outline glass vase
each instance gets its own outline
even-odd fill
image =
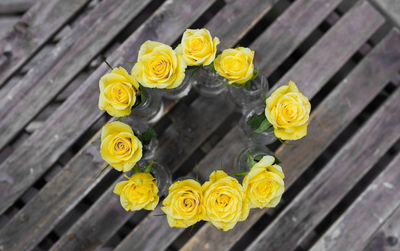
[[[191,87],[191,77],[190,79],[191,74],[190,71],[188,72],[186,72],[185,77],[182,83],[178,87],[170,89],[158,89],[157,92],[163,97],[167,99],[171,99],[172,100],[176,99],[180,99],[188,95],[190,91]]]
[[[209,67],[202,67],[199,69],[194,71],[193,76],[192,75],[193,82],[193,86],[194,88],[201,96],[210,97],[218,95],[226,91],[227,89],[227,85],[226,85],[221,82],[227,81],[217,73],[212,71]]]
[[[170,186],[172,183],[172,175],[170,170],[164,166],[157,162],[154,162],[150,172],[155,177],[159,191],[158,194],[160,197],[164,197],[168,195],[168,191]],[[146,167],[146,165],[151,162],[146,161],[142,163],[144,163]]]
[[[258,157],[262,158],[260,157],[267,155],[273,155],[273,154],[267,147],[258,145],[259,146],[251,146],[247,147],[240,152],[235,161],[235,169],[237,172],[250,171],[250,164],[248,155],[250,155],[253,159],[257,159],[257,156]],[[255,161],[258,162],[257,160]]]
[[[246,112],[250,110],[254,107],[260,104],[264,103],[264,95],[267,95],[268,91],[268,82],[265,76],[260,73],[257,77],[252,80],[250,84],[239,88],[232,86],[229,87],[229,92],[233,102],[243,111],[241,112]]]
[[[164,105],[161,97],[154,90],[146,88],[143,88],[143,92],[146,97],[146,100],[141,104],[140,104],[132,109],[132,113],[128,116],[134,120],[138,120],[145,123],[156,123],[162,117],[164,109]]]
[[[265,104],[259,104],[244,113],[239,122],[239,126],[240,128],[244,133],[247,137],[250,145],[267,145],[271,144],[277,140],[277,139],[274,133],[272,125],[270,128],[269,128],[263,131],[259,132],[254,128],[249,125],[249,121],[254,115],[258,115],[264,113],[265,111]]]
[[[159,143],[157,137],[153,137],[149,140],[145,141],[141,141],[142,143],[143,149],[143,154],[141,160],[150,160],[154,159]],[[149,128],[149,124],[139,120],[134,120],[134,119],[130,117],[126,117],[122,119],[123,122],[129,124],[127,125],[131,126],[136,135],[140,135],[146,132]]]

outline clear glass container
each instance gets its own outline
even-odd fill
[[[221,94],[227,90],[227,85],[223,84],[222,82],[226,81],[224,78],[217,73],[212,71],[209,67],[201,67],[201,68],[195,71],[192,76],[194,89],[201,95],[206,97],[210,97]]]
[[[242,130],[249,140],[251,146],[252,145],[268,145],[274,143],[277,139],[274,133],[273,128],[272,126],[266,130],[261,132],[256,132],[256,129],[251,127],[248,123],[249,120],[252,116],[261,114],[265,112],[265,104],[258,104],[257,106],[253,107],[249,110],[244,113],[239,122],[239,126],[241,130]]]
[[[190,76],[191,76],[191,72],[189,71],[185,73],[185,77],[182,83],[178,87],[170,89],[158,89],[157,92],[163,97],[167,99],[171,99],[172,100],[176,99],[180,99],[188,95],[190,91],[192,85],[191,82],[192,82]]]
[[[143,150],[143,154],[141,160],[150,160],[154,159],[156,152],[157,149],[159,145],[159,142],[156,136],[150,139],[150,140],[142,142]],[[129,117],[127,117],[121,120],[131,126],[136,135],[140,135],[146,132],[149,128],[149,124],[145,123],[144,122],[139,120],[135,120]]]
[[[263,74],[259,73],[257,77],[251,81],[250,88],[246,86],[240,87],[242,88],[238,88],[231,86],[229,88],[229,92],[233,102],[241,108],[242,112],[246,112],[250,110],[254,107],[260,104],[264,103],[264,95],[268,95],[268,90],[269,88],[267,78]]]
[[[235,161],[235,168],[236,172],[248,171],[250,170],[249,161],[248,155],[249,155],[254,159],[260,158],[266,155],[273,155],[272,151],[270,151],[267,147],[258,145],[259,146],[250,146],[243,149],[237,157]],[[258,162],[257,160],[254,161]]]
[[[134,120],[138,120],[147,123],[155,123],[159,120],[160,120],[163,114],[164,109],[164,105],[161,97],[154,90],[146,88],[143,88],[144,95],[146,95],[146,99],[145,102],[137,106],[132,109],[132,113],[128,116]]]
[[[172,177],[171,172],[169,169],[157,162],[154,162],[151,169],[150,173],[153,175],[156,180],[159,191],[158,194],[160,197],[164,197],[168,195],[168,190],[170,186],[172,183]],[[148,160],[146,161],[142,161],[139,163],[139,167],[140,167],[142,171],[147,165],[151,163],[151,162],[152,161]]]

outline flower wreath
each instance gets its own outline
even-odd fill
[[[104,110],[113,117],[122,117],[130,115],[132,110],[146,99],[144,88],[172,89],[180,86],[185,79],[185,71],[207,67],[226,79],[223,83],[237,88],[248,87],[259,72],[254,71],[254,51],[243,47],[232,48],[217,52],[217,46],[220,42],[217,37],[213,38],[208,30],[204,29],[187,29],[183,34],[181,42],[176,49],[159,42],[147,41],[141,45],[137,61],[129,74],[123,67],[112,68],[110,72],[101,77],[99,83],[100,93],[98,106],[100,110]],[[186,228],[202,220],[209,221],[216,227],[225,231],[233,228],[237,222],[246,220],[251,208],[275,207],[279,202],[284,191],[284,174],[278,160],[270,155],[252,157],[248,155],[249,171],[233,174],[245,176],[242,182],[220,170],[211,173],[207,182],[201,184],[193,178],[177,181],[170,186],[168,195],[163,199],[161,209],[165,214],[170,227]],[[156,180],[152,174],[152,162],[142,169],[138,164],[143,155],[143,142],[155,136],[154,130],[150,129],[142,134],[135,133],[129,125],[119,121],[114,121],[102,127],[100,153],[102,158],[114,169],[121,172],[133,171],[133,175],[115,185],[114,193],[120,196],[121,205],[126,211],[145,210],[154,210],[159,202],[159,190]],[[275,136],[281,140],[298,140],[306,135],[311,106],[309,101],[298,89],[295,83],[290,81],[288,85],[277,88],[269,97],[265,97],[265,111],[250,118],[248,124],[257,132],[273,129]]]

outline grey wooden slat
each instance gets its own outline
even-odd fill
[[[350,207],[328,230],[311,249],[312,251],[323,250],[362,250],[368,240],[382,224],[400,205],[400,193],[398,192],[400,188],[400,174],[399,170],[400,162],[400,153],[389,165],[368,187],[357,199]],[[400,106],[397,102],[397,111]],[[394,111],[396,109],[392,107]]]
[[[382,9],[382,11],[392,18],[396,25],[400,27],[400,1],[396,0],[371,0],[371,2],[373,2]]]
[[[400,206],[387,221],[380,227],[378,231],[375,232],[373,237],[366,247],[363,249],[366,251],[373,251],[377,250],[388,251],[398,251],[400,243],[399,241],[400,237]]]
[[[338,6],[341,0],[334,0],[330,1],[320,0],[299,0],[301,1],[296,1],[261,35],[256,39],[252,45],[252,47],[256,48],[255,58],[260,67],[266,75],[270,75],[300,44],[325,18],[330,13]]]
[[[15,17],[13,16],[11,17],[0,17],[0,38],[2,38],[7,34],[8,30],[12,28],[15,23],[19,20],[19,17]]]
[[[0,14],[8,14],[23,13],[27,11],[28,9],[32,7],[35,2],[35,0],[1,0],[0,3]]]
[[[258,250],[266,245],[273,249],[293,250],[317,225],[351,189],[373,166],[396,141],[400,134],[400,117],[394,118],[391,115],[400,113],[400,89],[390,98],[368,121],[334,157],[327,165],[296,197],[284,210],[257,238],[249,247],[248,250]],[[338,100],[330,110],[336,109],[346,114],[345,105],[340,104],[342,100]],[[345,231],[348,236],[352,235],[357,236],[358,232]],[[351,246],[342,246],[342,248],[348,249]],[[359,88],[359,92],[363,92],[363,88]]]
[[[7,35],[6,39],[0,40],[0,87],[4,84],[7,79],[18,69],[53,35],[78,11],[90,0],[73,0],[69,1],[57,0],[43,0],[41,1],[37,1],[21,19],[21,24]],[[24,23],[28,26],[24,27],[23,23]]]
[[[27,74],[22,81],[6,92],[0,92],[0,116],[2,119],[0,122],[0,149],[6,145],[16,134],[26,126],[29,121],[47,105],[97,54],[142,10],[150,0],[132,2],[128,0],[104,0],[84,18],[81,21],[49,54],[34,67]],[[19,113],[19,117],[14,115]]]
[[[309,136],[301,140],[294,143],[289,147],[281,147],[277,152],[278,157],[285,161],[281,164],[284,168],[286,175],[285,183],[289,186],[312,162],[328,145],[339,132],[344,128],[346,124],[337,124],[339,121],[335,122],[338,128],[332,128],[331,134],[324,132],[324,139]],[[344,62],[349,56],[342,55],[340,49],[337,45],[337,40],[345,39],[347,41],[356,39],[357,35],[361,35],[361,30],[354,32],[349,32],[355,28],[351,25],[348,32],[338,32],[335,27],[339,30],[346,29],[347,25],[341,26],[339,21],[308,53],[315,56],[313,60],[305,58],[307,65],[311,63],[315,66],[312,71],[319,72],[321,76],[332,76],[342,63],[337,62],[335,57],[342,58]],[[265,211],[254,211],[248,220],[243,223],[239,223],[237,227],[227,233],[217,230],[212,225],[207,224],[201,228],[198,232],[183,248],[183,250],[190,250],[196,247],[200,247],[207,250],[226,249],[233,246],[236,241],[263,215]],[[356,111],[352,111],[347,121],[340,122],[347,122],[352,120],[361,109],[379,90],[384,84],[394,76],[398,65],[394,58],[386,59],[382,58],[383,53],[391,55],[385,51],[396,43],[396,35],[392,35],[385,39],[386,42],[379,46],[379,50],[368,56],[363,65],[366,69],[361,69],[359,75],[355,75],[354,79],[362,77],[368,69],[374,69],[377,74],[375,79],[379,84],[369,87],[370,89],[366,94],[366,99],[359,103]],[[311,97],[324,85],[329,78],[318,76],[317,81],[306,84],[300,81],[298,83],[302,91],[306,96]],[[215,163],[207,165],[218,165],[220,157],[222,153],[234,156],[239,151],[245,147],[245,141],[238,141],[233,149],[220,149],[216,148],[214,156],[214,151],[209,154]],[[228,145],[233,145],[232,141],[241,134],[240,129],[234,128],[227,136],[227,143],[224,139],[221,143],[221,147]],[[298,68],[301,73],[301,62],[291,69],[291,75],[301,79],[307,77],[296,73]],[[365,33],[363,40],[359,40],[359,47],[375,29],[373,29]],[[325,48],[325,53],[332,56],[321,55],[319,48]],[[384,64],[395,66],[386,72]],[[232,159],[226,163],[228,167],[233,166]],[[361,24],[368,21],[362,19],[357,22]],[[332,69],[324,66],[324,64],[332,65]],[[338,34],[348,34],[339,38]],[[332,49],[326,46],[327,43],[331,45]],[[353,22],[347,19],[346,24]],[[391,61],[395,61],[397,65],[393,65]],[[199,168],[200,171],[208,169],[205,168]],[[391,50],[395,51],[399,48],[392,48]],[[356,16],[360,17],[360,10]],[[389,79],[385,74],[390,74]],[[335,102],[333,98],[328,100]],[[361,10],[368,8],[364,6]],[[343,81],[350,81],[348,78]],[[349,94],[348,99],[352,99]],[[301,160],[297,156],[302,156]],[[391,32],[395,34],[398,32]],[[319,62],[319,64],[312,63]],[[302,74],[309,74],[305,72]]]
[[[69,146],[93,123],[105,112],[98,110],[97,104],[98,100],[98,79],[109,70],[107,66],[102,64],[74,93],[48,120],[41,130],[34,133],[0,166],[0,172],[4,175],[11,178],[1,183],[3,189],[0,198],[4,199],[0,206],[0,212],[2,212],[16,200],[23,192],[28,187],[50,167]],[[132,64],[127,63],[135,60],[140,46],[145,40],[154,40],[166,43],[171,43],[175,40],[185,27],[198,17],[205,9],[211,5],[212,1],[202,1],[201,5],[197,5],[191,9],[188,8],[183,11],[178,6],[184,4],[180,1],[173,2],[167,1],[162,8],[149,19],[124,42],[123,45],[107,60],[113,65],[121,65],[127,68]],[[30,176],[23,175],[31,170]],[[47,142],[43,145],[39,142]],[[10,168],[17,166],[21,168]],[[179,20],[176,16],[182,17]]]

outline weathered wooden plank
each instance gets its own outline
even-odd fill
[[[353,75],[353,82],[359,79],[364,79],[364,76],[369,69],[374,69],[374,72],[382,74],[375,76],[378,84],[373,86],[368,86],[370,92],[366,94],[367,99],[355,105],[359,105],[356,111],[351,111],[348,121],[336,121],[337,128],[332,128],[331,134],[323,132],[323,139],[318,138],[307,137],[293,144],[293,146],[280,148],[277,153],[278,157],[284,161],[282,165],[287,174],[285,182],[289,186],[312,162],[329,144],[338,133],[345,127],[346,123],[356,116],[360,109],[367,104],[370,99],[379,91],[381,87],[395,75],[396,67],[387,70],[391,78],[386,78],[385,73],[385,64],[390,65],[395,59],[384,59],[382,54],[389,55],[386,51],[392,46],[396,45],[396,35],[391,34],[378,48],[374,53],[368,56],[363,65],[363,68],[359,70],[357,74]],[[308,52],[314,56],[315,62],[320,62],[320,64],[316,64],[312,71],[318,72],[323,76],[328,75],[332,76],[342,63],[337,62],[334,57],[344,58],[344,62],[348,57],[341,54],[341,50],[337,46],[337,40],[342,39],[349,41],[356,39],[356,35],[360,35],[361,28],[356,34],[350,31],[354,28],[352,25],[346,36],[339,37],[338,34],[346,34],[342,29],[346,30],[347,25],[341,26],[341,20]],[[183,248],[183,250],[189,250],[200,247],[207,250],[229,249],[264,213],[264,211],[254,211],[255,216],[251,216],[246,222],[240,224],[235,228],[227,233],[217,230],[212,225],[207,224],[201,228],[198,232]],[[221,141],[221,149],[217,150],[214,156],[214,151],[209,154],[213,160],[213,164],[211,159],[209,165],[218,165],[221,153],[235,155],[237,152],[245,147],[245,141],[242,142],[238,141],[236,147],[232,149],[234,152],[230,153],[231,149],[223,149],[223,146],[232,145],[232,139],[238,138],[241,133],[239,128],[235,128],[227,136],[228,142]],[[298,82],[302,91],[306,96],[311,97],[324,85],[329,78],[321,77],[317,77],[318,81],[326,81],[322,82],[313,81],[307,84],[303,87],[304,82]],[[292,76],[299,78],[306,78],[297,73],[297,68],[301,69],[301,64],[299,63],[291,69]],[[366,40],[373,30],[369,30],[364,36],[364,40],[359,40],[359,47]],[[320,54],[320,46],[326,49],[325,53],[332,56],[330,58]],[[233,166],[232,159],[227,162],[227,167]],[[333,69],[323,66],[323,64],[330,64]],[[359,25],[367,21],[362,19],[358,21]],[[332,49],[326,46],[327,42],[332,45]],[[327,99],[334,103],[336,99]],[[399,48],[392,48],[397,53]],[[352,100],[351,94],[345,100],[349,99]],[[307,63],[313,63],[310,58]],[[352,23],[347,18],[347,23]],[[206,170],[204,167],[198,170]],[[301,160],[297,156],[302,156]],[[310,131],[309,135],[314,134]],[[303,74],[309,74],[305,71]],[[320,60],[321,56],[324,60]],[[347,79],[344,81],[351,81]]]
[[[396,0],[370,0],[373,2],[380,8],[389,16],[390,16],[395,23],[396,25],[400,27],[400,1]]]
[[[0,116],[2,119],[0,122],[0,149],[6,145],[17,133],[61,91],[108,43],[143,9],[150,0],[133,2],[126,0],[104,0],[84,18],[81,21],[56,47],[51,53],[46,55],[36,67],[32,68],[24,78],[9,91],[0,93]],[[19,117],[14,115],[19,113]]]
[[[218,46],[221,50],[233,46],[273,7],[277,0],[258,0],[248,1],[226,0],[224,8],[219,11],[214,18],[207,23],[207,29],[218,37],[223,38],[220,45]],[[225,30],[221,28],[225,26]]]
[[[256,48],[255,58],[260,67],[266,75],[270,75],[300,44],[326,17],[331,12],[338,6],[341,1],[339,0],[328,1],[322,0],[301,0],[299,1],[295,1],[267,30],[256,39],[252,45],[252,47]]]
[[[400,117],[394,118],[390,115],[400,113],[400,89],[390,98],[368,121],[334,157],[327,165],[296,197],[284,210],[257,238],[248,248],[250,250],[257,250],[266,245],[273,249],[281,248],[285,250],[293,250],[317,225],[351,189],[374,165],[395,142],[400,134]],[[347,112],[343,108],[347,106],[337,102],[333,104],[338,111]],[[347,236],[357,236],[358,232],[346,231]],[[351,246],[342,246],[348,250]],[[362,87],[358,91],[363,92]]]
[[[292,80],[297,83],[301,84],[302,88],[306,90],[305,96],[313,96],[319,91],[320,87],[317,83],[326,83],[343,65],[360,47],[384,22],[384,18],[366,1],[361,1],[356,4],[349,12],[345,14],[339,22],[330,29],[327,35],[320,39],[320,41],[315,45],[280,79],[278,83],[285,84]],[[276,85],[272,89],[274,90],[280,86]],[[319,55],[317,61],[315,55]],[[350,37],[348,33],[353,33]],[[329,61],[328,64],[323,63]]]
[[[54,1],[50,0],[43,0],[41,1],[37,1],[35,5],[30,8],[28,12],[22,17],[18,26],[6,36],[6,38],[0,41],[0,86],[2,86],[9,77],[18,69],[53,35],[78,11],[90,0],[76,0],[66,1],[58,0]]]
[[[328,230],[311,249],[312,251],[321,250],[362,250],[366,243],[369,239],[381,225],[396,209],[400,207],[400,193],[398,192],[400,188],[400,174],[399,170],[400,162],[400,153],[389,165],[370,185],[332,226]],[[400,106],[397,101],[397,109]]]
[[[35,0],[1,0],[0,3],[0,14],[10,14],[23,13],[27,11],[28,9],[32,7],[35,2]]]
[[[363,249],[366,251],[373,251],[377,250],[388,251],[397,251],[399,248],[400,242],[399,244],[400,234],[400,206],[393,214],[379,229],[379,230],[375,232],[373,237],[366,247]]]
[[[19,17],[1,17],[0,20],[0,38],[3,38],[7,33],[19,19]]]

